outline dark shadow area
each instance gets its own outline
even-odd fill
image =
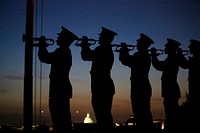
[[[72,133],[97,133],[97,125],[95,124],[88,124],[80,123],[76,123],[74,124],[73,125],[73,129]],[[132,126],[123,124],[118,126],[115,125],[113,130],[112,133],[142,133],[136,126]],[[24,131],[20,129],[18,128],[20,127],[5,126],[1,126],[0,133],[24,133]],[[32,131],[32,133],[53,133],[52,127],[50,127],[46,125],[39,125],[39,126],[34,128]],[[182,128],[179,130],[175,130],[179,132],[176,133],[199,133],[199,129],[195,129],[193,125],[189,124],[191,125],[182,125]],[[161,125],[159,124],[154,124],[154,129],[150,131],[148,130],[146,130],[146,133],[168,133],[166,129],[161,129]],[[109,132],[109,130],[105,130],[105,133],[108,132]],[[190,122],[188,122],[184,124],[188,124]]]

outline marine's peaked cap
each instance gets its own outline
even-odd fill
[[[199,40],[191,39],[190,40],[190,45],[187,47],[190,47],[191,49],[191,47],[195,49],[195,48],[199,49],[200,47],[200,41]]]
[[[104,34],[105,35],[112,36],[119,35],[117,33],[107,28],[103,27],[102,26],[102,30],[100,34],[98,35]]]
[[[173,39],[169,38],[167,38],[167,44],[164,45],[167,46],[177,47],[181,46],[181,43]]]
[[[140,34],[140,39],[145,41],[151,44],[154,44],[154,41],[149,37],[143,33]]]
[[[79,38],[72,32],[63,26],[60,28],[62,29],[60,33],[56,33],[59,35],[65,37],[69,39],[75,40]]]

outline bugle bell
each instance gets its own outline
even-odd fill
[[[40,39],[44,38],[42,39],[44,39],[46,43],[45,42],[46,46],[47,47],[54,44],[55,41],[54,40],[49,38],[45,38],[45,36],[41,36],[40,38],[33,37],[32,39],[34,48],[35,47],[38,47],[39,45],[38,46]],[[22,39],[23,42],[27,41],[26,40],[26,36],[27,35],[23,34]]]
[[[95,43],[99,40],[89,38],[86,36],[82,36],[82,38],[78,38],[75,44],[77,46],[82,46],[83,45],[82,42],[86,42],[89,46],[92,45],[97,44]]]
[[[116,52],[120,52],[120,49],[123,47],[127,47],[128,49],[128,51],[131,51],[136,47],[138,46],[134,45],[127,45],[127,44],[122,42],[121,44],[112,44],[112,47],[116,47],[114,51]]]

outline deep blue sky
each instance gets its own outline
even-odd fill
[[[79,37],[86,36],[90,38],[98,39],[98,35],[101,31],[102,26],[106,27],[118,33],[113,43],[125,42],[129,44],[134,44],[139,37],[140,33],[144,33],[153,39],[155,43],[153,47],[163,49],[167,38],[171,38],[180,42],[183,49],[188,49],[189,39],[195,39],[200,40],[200,0],[124,0],[106,0],[108,1],[92,0],[44,0],[42,24],[41,21],[41,1],[39,0],[35,9],[34,36],[44,35],[48,38],[56,39],[57,33],[61,31],[61,26],[64,26],[73,32]],[[0,39],[1,43],[0,48],[0,115],[0,124],[5,121],[10,122],[18,122],[17,118],[22,121],[23,99],[23,87],[24,65],[24,44],[22,41],[22,34],[25,33],[26,15],[26,0],[17,0],[1,1],[0,6]],[[91,63],[82,61],[80,57],[80,48],[72,45],[73,65],[70,74],[71,81],[73,86],[73,95],[71,109],[73,120],[75,122],[79,122],[83,120],[87,112],[91,113],[91,118],[95,119],[90,102],[90,76],[89,74]],[[122,65],[118,59],[118,53],[115,53],[115,62],[113,67],[112,74],[116,88],[116,93],[113,102],[113,113],[114,121],[125,121],[132,112],[130,105],[129,93],[130,89],[130,69]],[[151,67],[150,76],[153,91],[152,102],[152,111],[154,118],[164,118],[162,99],[160,95],[160,80],[161,72],[157,71]],[[42,108],[44,111],[44,117],[45,121],[49,121],[49,115],[47,103],[48,101],[48,83],[49,65],[43,64],[42,69],[43,76],[42,81]],[[39,79],[40,67],[40,63],[35,53],[37,53],[37,47],[34,51],[34,57],[33,62],[34,68],[33,72],[34,80],[34,86],[37,90],[37,106],[39,103],[39,88],[40,84]],[[180,86],[182,95],[180,105],[185,99],[185,93],[188,92],[187,83],[187,70],[180,69],[178,79]],[[47,48],[52,52],[58,46],[54,45]],[[158,56],[161,60],[165,58],[165,55]],[[37,69],[36,72],[36,84],[35,81],[35,65]],[[78,109],[79,113],[75,113]]]

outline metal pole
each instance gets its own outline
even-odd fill
[[[32,131],[32,120],[33,114],[32,116],[33,110],[33,89],[33,78],[32,76],[33,70],[32,64],[33,66],[33,47],[32,43],[33,33],[33,28],[34,10],[34,0],[27,0],[26,15],[26,33],[25,48],[25,60],[24,77],[24,106],[23,110],[24,122],[24,133],[31,133]]]

